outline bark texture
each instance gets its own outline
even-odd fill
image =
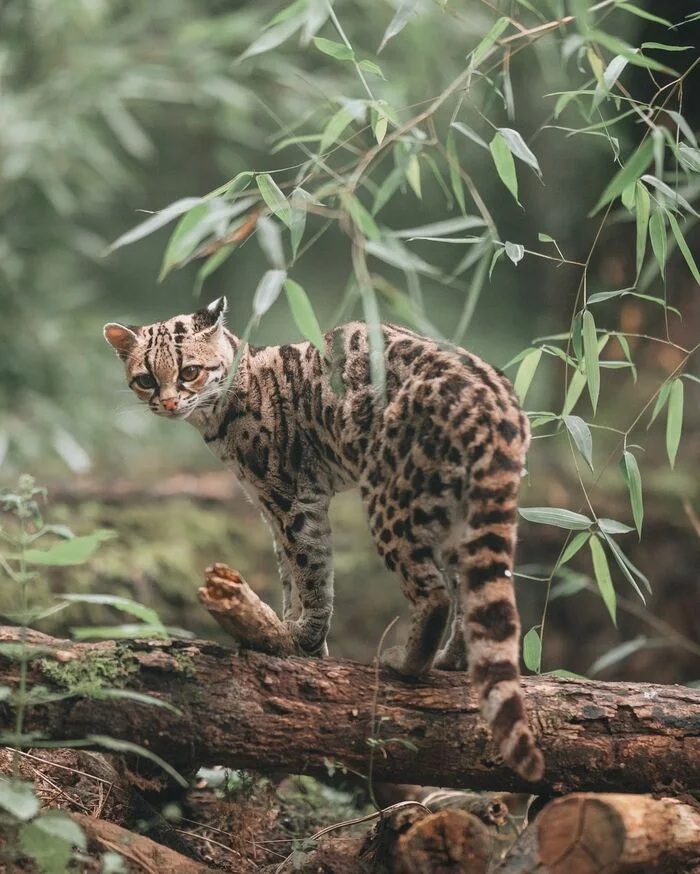
[[[152,641],[76,643],[30,632],[27,642],[38,648],[29,666],[28,683],[77,694],[28,710],[25,728],[51,740],[106,735],[142,744],[184,772],[200,765],[220,764],[269,772],[324,773],[329,759],[367,775],[371,767],[373,780],[484,789],[528,791],[532,788],[496,759],[491,740],[463,674],[434,672],[419,681],[402,681],[389,671],[376,668],[347,662],[276,657],[254,652],[237,652],[203,641]],[[534,791],[561,793],[583,790],[622,790],[630,792],[700,791],[700,690],[644,684],[588,682],[539,677],[526,679],[524,685],[533,724],[547,762],[546,777]],[[179,711],[104,696],[108,686],[155,696]],[[0,652],[0,683],[17,687],[20,668],[4,647]],[[11,702],[0,702],[0,726],[11,726]],[[0,641],[19,641],[18,628],[0,628]],[[379,725],[379,747],[367,744]]]

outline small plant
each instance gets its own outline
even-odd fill
[[[121,687],[132,666],[117,646],[113,655],[100,654],[92,659],[62,665],[54,661],[50,648],[32,642],[30,626],[78,601],[110,605],[139,619],[138,624],[73,629],[77,638],[106,637],[165,636],[168,632],[154,611],[128,599],[104,595],[62,596],[60,600],[47,603],[33,603],[30,586],[41,578],[39,568],[84,564],[103,542],[116,536],[112,530],[98,529],[87,535],[77,536],[66,526],[48,524],[43,520],[42,507],[46,500],[46,490],[38,486],[30,475],[22,475],[15,488],[0,491],[0,569],[17,591],[14,609],[1,615],[19,628],[19,642],[0,642],[0,658],[17,663],[18,681],[15,687],[0,685],[0,710],[14,713],[14,725],[0,734],[0,745],[14,749],[11,776],[0,776],[0,829],[5,839],[0,849],[0,861],[7,871],[15,870],[18,857],[29,857],[44,874],[63,874],[87,847],[83,830],[67,814],[55,809],[40,812],[40,803],[31,783],[20,778],[21,750],[33,747],[60,747],[68,741],[46,741],[34,732],[26,732],[25,723],[29,709],[56,700],[56,694],[39,685],[29,688],[29,663],[37,659],[43,674],[64,689],[63,696],[134,697],[141,702],[164,706],[158,699],[130,692]],[[103,736],[92,736],[70,741],[71,746],[87,745],[146,756],[159,764],[180,782],[186,783],[167,763],[137,745]],[[114,859],[105,861],[111,871],[119,871],[119,863]]]

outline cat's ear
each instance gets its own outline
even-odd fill
[[[106,340],[115,350],[122,360],[126,360],[134,347],[138,341],[137,332],[139,330],[136,326],[129,327],[116,323],[109,323],[104,326],[103,333]]]
[[[225,315],[227,308],[227,302],[226,298],[222,296],[211,303],[206,307],[194,313],[193,320],[194,328],[197,333],[203,332],[212,337],[223,324]]]

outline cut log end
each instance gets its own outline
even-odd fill
[[[279,656],[300,654],[289,631],[272,608],[259,598],[237,571],[220,562],[205,570],[205,585],[198,590],[198,597],[201,603],[223,629],[243,647]]]

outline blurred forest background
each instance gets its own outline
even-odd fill
[[[370,260],[381,318],[412,323],[460,342],[499,366],[557,334],[540,362],[525,404],[529,411],[546,411],[531,454],[522,505],[566,508],[633,524],[629,489],[617,466],[624,448],[636,447],[644,493],[644,532],[620,535],[627,555],[652,583],[645,607],[611,557],[619,626],[615,629],[600,597],[588,549],[554,572],[567,532],[560,527],[522,522],[519,591],[525,630],[534,625],[544,642],[543,668],[670,682],[700,680],[699,495],[700,385],[685,379],[682,438],[673,470],[669,465],[667,412],[646,431],[655,397],[681,371],[698,376],[697,357],[685,354],[700,341],[700,287],[668,224],[668,258],[662,278],[657,249],[647,245],[637,290],[656,299],[612,296],[595,309],[597,327],[627,335],[627,349],[613,340],[603,350],[600,401],[595,417],[584,392],[574,410],[592,426],[594,471],[589,471],[560,418],[570,371],[564,367],[569,333],[580,302],[582,274],[588,297],[636,285],[636,215],[618,202],[590,216],[606,187],[642,141],[645,114],[627,109],[664,103],[678,116],[652,113],[655,172],[690,205],[677,215],[691,256],[698,251],[700,88],[697,72],[697,6],[693,0],[622,2],[487,0],[400,2],[337,0],[331,11],[325,2],[185,0],[146,4],[140,0],[1,0],[0,5],[0,486],[10,487],[23,470],[49,486],[48,519],[82,532],[112,526],[119,534],[82,568],[53,569],[34,591],[39,601],[54,592],[95,590],[130,595],[157,608],[167,622],[208,636],[217,633],[193,597],[204,565],[226,560],[276,604],[276,579],[268,532],[192,428],[157,419],[138,407],[100,330],[106,321],[142,324],[193,309],[226,293],[231,329],[240,333],[249,321],[254,290],[269,265],[270,247],[257,232],[236,248],[195,297],[198,260],[157,280],[172,225],[104,257],[107,246],[151,213],[185,197],[200,197],[244,171],[269,172],[286,191],[300,166],[326,142],[329,178],[370,150],[377,140],[377,106],[386,106],[389,135],[441,93],[465,70],[465,58],[504,15],[513,41],[427,121],[398,139],[393,161],[380,162],[359,195],[368,209],[396,167],[394,191],[374,216],[384,229],[418,228],[462,216],[449,154],[456,155],[463,174],[466,215],[476,216],[478,243],[404,242],[401,257]],[[355,498],[343,496],[335,508],[337,603],[332,653],[369,660],[388,621],[404,608],[398,585],[380,567]],[[292,275],[305,288],[322,328],[366,312],[352,288],[353,267],[347,225],[310,213],[304,240],[324,234],[295,260]],[[572,23],[548,26],[570,14],[630,47],[650,43],[644,55],[679,72],[675,75],[630,61],[591,111],[591,100],[620,43],[600,43]],[[495,127],[518,130],[542,173],[516,159],[520,206],[499,176],[489,147]],[[251,334],[255,343],[295,341],[302,337],[282,294]],[[102,616],[85,608],[41,624],[52,633]],[[352,45],[359,65],[313,43],[312,36]],[[380,37],[404,9],[405,21],[378,55]],[[494,239],[516,244],[493,265]],[[663,130],[686,151],[665,146]],[[342,108],[337,135],[327,128]],[[580,94],[562,103],[561,92],[578,89]],[[608,119],[586,133],[568,134]],[[646,188],[663,201],[663,189]]]

